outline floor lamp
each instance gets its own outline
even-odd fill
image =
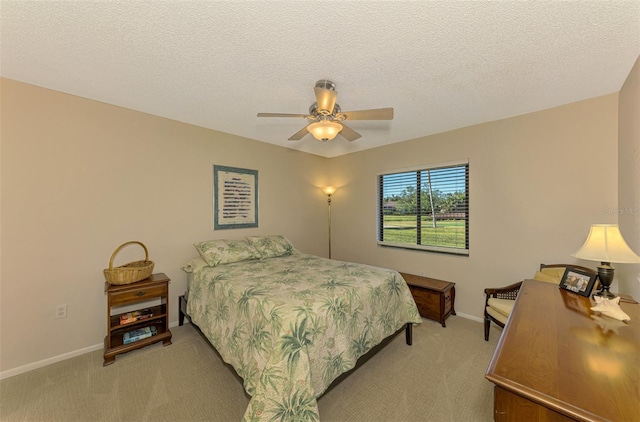
[[[328,199],[328,256],[330,260],[331,258],[331,197],[333,193],[338,189],[332,186],[327,186],[323,188],[322,187],[323,192],[327,195]]]

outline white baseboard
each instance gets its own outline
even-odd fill
[[[96,345],[91,346],[63,354],[25,365],[12,369],[0,372],[0,380],[24,373],[55,363],[101,349],[105,346],[101,343]]]
[[[73,351],[56,356],[8,370],[0,372],[0,380],[31,371],[55,363],[91,352],[103,349],[105,343],[101,343],[96,345],[91,346]],[[172,328],[178,325],[178,321],[169,323],[169,327]]]
[[[464,318],[476,321],[482,323],[484,322],[484,319],[476,316],[462,313],[458,312],[456,312],[456,315]]]

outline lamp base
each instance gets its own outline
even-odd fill
[[[610,299],[617,297],[617,296],[609,291],[611,285],[614,278],[614,273],[615,269],[607,262],[602,262],[600,266],[598,266],[598,278],[600,279],[601,289],[593,295],[598,296]]]
[[[607,287],[606,291],[603,287],[603,289],[593,294],[593,296],[597,296],[606,298],[607,299],[612,299],[617,297],[617,296],[609,291]]]

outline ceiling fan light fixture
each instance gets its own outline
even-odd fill
[[[343,128],[341,124],[337,122],[327,120],[323,120],[308,125],[307,128],[308,132],[312,134],[314,138],[320,141],[325,142],[329,141],[335,138],[338,134]]]

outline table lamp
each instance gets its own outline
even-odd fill
[[[617,296],[612,293],[609,290],[614,277],[614,268],[610,263],[640,263],[640,258],[627,244],[621,234],[617,224],[593,224],[590,229],[589,235],[580,249],[571,256],[581,259],[602,262],[598,267],[598,276],[600,280],[601,289],[593,295],[608,298],[614,298]]]

